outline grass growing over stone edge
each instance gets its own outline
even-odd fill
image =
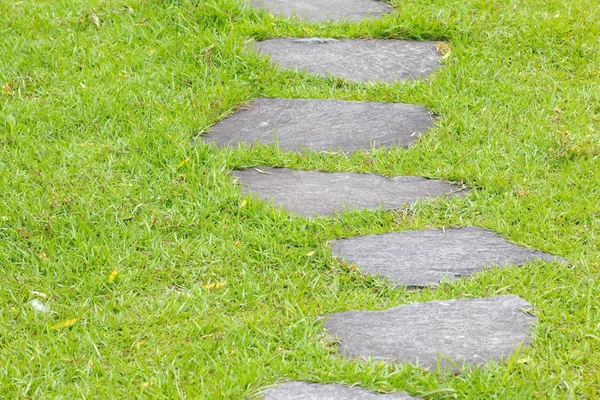
[[[312,24],[272,17],[230,0],[182,1],[0,1],[0,8],[0,244],[0,396],[8,398],[233,398],[253,396],[262,388],[284,379],[353,383],[382,392],[401,390],[428,398],[592,398],[600,395],[600,306],[598,301],[600,248],[600,88],[600,9],[589,2],[444,0],[396,2],[396,13],[357,24]],[[347,361],[337,356],[334,343],[322,333],[316,316],[351,309],[382,309],[409,302],[516,293],[533,304],[539,317],[532,348],[522,350],[516,361],[466,369],[459,376],[424,371],[409,365],[387,365],[371,361]],[[423,104],[440,117],[436,127],[409,150],[391,148],[346,155],[283,153],[269,146],[220,151],[192,140],[251,97],[334,98]],[[474,225],[493,229],[514,242],[564,256],[572,262],[566,266],[534,262],[522,268],[494,269],[423,292],[398,290],[331,260],[325,242],[334,238],[395,230]],[[424,202],[396,212],[365,211],[307,221],[243,197],[227,174],[231,169],[263,165],[334,171],[362,171],[391,175],[418,175],[461,182],[475,190],[468,197]],[[369,85],[282,71],[243,49],[249,41],[286,36],[446,40],[452,51],[429,81]],[[35,313],[29,302],[36,298],[52,312]]]

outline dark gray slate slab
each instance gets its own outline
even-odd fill
[[[265,9],[273,14],[288,17],[296,15],[310,22],[317,22],[335,20],[344,20],[355,21],[363,19],[368,16],[376,16],[393,11],[393,8],[389,5],[380,1],[374,0],[250,0],[253,7]]]
[[[255,43],[254,48],[260,53],[271,56],[270,62],[278,64],[281,68],[301,70],[326,76],[331,75],[356,81],[379,81],[392,82],[402,79],[414,79],[427,76],[435,69],[439,67],[440,56],[436,49],[438,42],[426,41],[389,40],[337,39],[307,38],[278,38]]]
[[[451,183],[412,176],[405,176],[390,178],[374,174],[348,173],[331,173],[315,171],[302,171],[277,168],[262,167],[258,168],[234,171],[231,173],[240,180],[245,193],[250,192],[263,200],[272,200],[274,204],[297,214],[307,216],[321,216],[343,211],[347,209],[360,209],[365,208],[374,209],[382,207],[387,210],[400,208],[406,204],[415,202],[417,199],[443,196],[447,194],[463,194],[468,192]]]
[[[520,297],[512,295],[496,297],[425,302],[409,304],[382,311],[349,311],[330,315],[324,325],[328,332],[341,340],[341,353],[348,358],[363,358],[372,357],[386,361],[418,363],[422,368],[436,369],[438,360],[438,354],[443,354],[457,364],[481,364],[489,360],[501,361],[511,355],[521,343],[528,346],[530,326],[538,319],[522,310],[531,310],[531,305]],[[440,355],[441,366],[451,366],[450,362]]]
[[[326,100],[294,99],[257,99],[230,117],[215,125],[203,139],[207,142],[213,142],[220,146],[235,146],[239,143],[252,143],[273,144],[276,137],[279,148],[286,150],[310,149],[318,151],[339,149],[345,151],[352,151],[362,148],[366,148],[396,145],[406,147],[432,126],[433,119],[426,109],[420,106],[394,103],[384,103]]]
[[[263,392],[262,397],[266,400],[418,400],[418,398],[411,396],[404,392],[400,392],[389,394],[379,394],[366,389],[339,384],[321,384],[302,382],[287,382]]]
[[[421,286],[435,284],[446,278],[450,280],[476,272],[491,266],[508,266],[521,265],[539,259],[549,261],[566,261],[562,258],[516,245],[507,241],[497,233],[476,227],[464,227],[466,228],[431,229],[388,233],[331,241],[332,254],[356,265],[365,272],[388,278],[398,285]]]

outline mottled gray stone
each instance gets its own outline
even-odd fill
[[[432,229],[396,232],[331,241],[332,254],[356,265],[365,272],[386,277],[398,285],[423,286],[437,283],[445,278],[451,280],[482,270],[486,267],[497,266],[504,267],[524,264],[539,259],[549,261],[566,261],[559,257],[513,244],[507,241],[497,233],[476,227],[467,227],[463,228]]]
[[[482,364],[489,360],[501,361],[510,356],[521,344],[528,346],[530,326],[538,319],[525,312],[532,308],[529,303],[515,295],[495,297],[424,302],[408,304],[382,311],[349,311],[330,315],[323,326],[332,335],[340,339],[341,354],[350,358],[364,358],[371,357],[389,362],[408,362],[417,364],[424,368],[435,369],[439,358],[442,366],[452,366],[446,357],[458,365],[467,364]]]
[[[233,171],[232,174],[240,180],[244,191],[254,194],[262,200],[272,200],[274,204],[294,213],[305,216],[321,216],[343,211],[347,209],[378,208],[382,207],[387,210],[400,208],[406,204],[415,202],[417,199],[443,196],[447,194],[463,194],[467,192],[454,184],[437,180],[429,180],[421,177],[405,176],[390,178],[374,174],[350,173],[332,173],[316,171],[303,171],[278,168],[261,167],[252,169]]]
[[[239,143],[252,144],[258,142],[264,144],[273,144],[276,136],[278,147],[285,150],[309,149],[318,151],[331,150],[354,151],[361,148],[369,150],[372,146],[376,147],[396,145],[406,147],[433,125],[433,119],[424,107],[404,104],[327,100],[293,99],[256,99],[251,103],[213,127],[202,139],[207,142],[213,142],[220,146],[235,146]]]
[[[427,76],[440,65],[440,56],[436,49],[438,42],[426,41],[394,40],[334,39],[310,38],[278,38],[255,43],[254,47],[258,52],[270,56],[270,61],[285,69],[302,70],[324,76],[331,75],[356,81],[377,81],[392,82],[403,79],[414,79]]]
[[[340,20],[357,21],[369,16],[377,16],[386,13],[392,12],[393,8],[389,5],[380,1],[374,0],[250,0],[253,7],[265,9],[273,14],[288,17],[296,15],[310,22],[317,22],[335,20]]]
[[[287,382],[275,387],[269,389],[263,392],[262,397],[266,400],[417,400],[418,398],[411,396],[404,392],[400,392],[389,394],[379,394],[366,389],[339,384],[323,384],[300,382]]]

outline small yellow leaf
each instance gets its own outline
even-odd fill
[[[311,251],[305,254],[307,255],[305,256],[309,257],[313,256],[316,252],[315,251]]]
[[[43,298],[47,298],[48,297],[45,293],[37,291],[32,291],[32,294]]]
[[[437,51],[442,55],[441,60],[444,60],[449,57],[451,53],[451,49],[449,45],[445,43],[439,43],[437,46]]]
[[[146,342],[143,341],[139,341],[141,342],[136,343],[135,347],[138,349]]]
[[[99,19],[93,12],[91,18],[92,19],[92,23],[97,27],[99,28],[100,26]]]
[[[237,241],[234,241],[233,244],[235,247],[239,248],[243,247],[242,246],[241,242]]]
[[[5,93],[10,94],[12,93],[12,90],[8,83],[5,83],[2,87],[2,89]]]
[[[215,290],[220,288],[226,285],[228,283],[226,282],[220,282],[216,283],[208,284],[201,286],[205,289],[210,290]]]
[[[77,319],[70,319],[58,323],[52,326],[51,329],[53,330],[61,328],[65,328],[70,326],[74,324],[79,320]]]
[[[46,261],[48,258],[48,256],[43,252],[42,252],[39,257],[44,261]]]
[[[108,280],[109,282],[113,282],[117,276],[118,275],[118,271],[117,270],[113,270],[115,271],[112,271],[110,275]]]
[[[240,208],[242,208],[246,206],[247,202],[247,200],[246,199],[242,199],[240,206]]]
[[[145,382],[143,383],[142,384],[142,388],[147,389],[154,384],[151,382]]]
[[[526,196],[526,192],[523,190],[519,190],[518,193],[518,195],[522,197],[525,196]]]
[[[187,163],[190,162],[190,158],[188,158],[180,162],[177,166],[177,168],[181,168],[183,166]]]

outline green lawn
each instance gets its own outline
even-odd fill
[[[357,24],[310,24],[255,12],[233,0],[162,1],[32,0],[0,0],[0,349],[0,398],[83,398],[247,398],[275,382],[288,379],[356,384],[382,392],[401,390],[430,399],[462,399],[599,398],[600,392],[600,6],[592,0],[394,0],[395,14]],[[533,304],[539,318],[531,346],[512,361],[465,369],[458,375],[372,361],[348,361],[337,355],[335,343],[322,333],[317,316],[350,309],[382,309],[410,302],[515,293]],[[193,140],[251,97],[333,98],[423,104],[440,116],[436,127],[408,150],[393,148],[349,154],[294,154],[267,147],[219,151]],[[533,263],[521,268],[495,269],[420,292],[400,290],[331,260],[326,241],[339,237],[396,230],[475,225],[495,230],[512,241],[566,257],[569,265]],[[467,197],[422,202],[398,212],[363,211],[307,221],[248,198],[246,202],[228,174],[231,169],[266,165],[333,171],[362,171],[391,175],[418,175],[464,183],[474,191]],[[435,39],[448,41],[451,52],[429,80],[393,84],[363,84],[278,70],[256,55],[243,51],[247,43],[265,38],[286,36]],[[36,298],[52,312],[35,312],[30,302]]]

